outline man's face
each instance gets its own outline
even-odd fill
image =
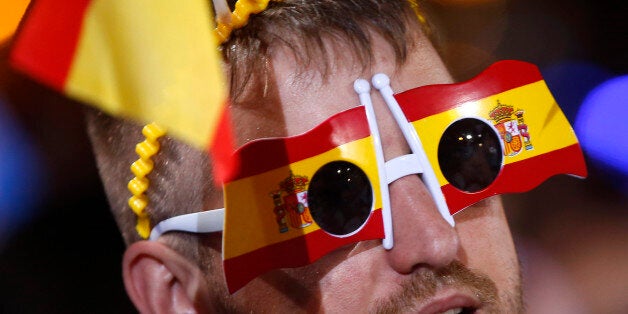
[[[225,303],[227,308],[265,312],[291,312],[296,310],[342,312],[405,312],[438,313],[453,309],[477,310],[484,312],[514,313],[520,310],[519,267],[510,233],[499,198],[490,198],[455,215],[456,227],[452,228],[440,215],[426,187],[417,174],[401,178],[389,185],[395,243],[392,250],[384,250],[379,239],[345,246],[305,267],[272,271],[257,278],[235,294],[228,296],[224,287],[214,288],[215,299]],[[417,45],[412,47],[405,64],[397,68],[392,50],[381,38],[375,37],[374,44],[375,57],[372,67],[364,70],[353,57],[339,49],[334,50],[329,76],[323,80],[316,70],[299,69],[291,53],[285,50],[276,51],[273,56],[269,86],[277,85],[255,99],[265,99],[264,104],[236,104],[234,111],[240,144],[253,139],[272,136],[291,136],[305,132],[334,114],[358,105],[359,101],[353,89],[353,81],[358,78],[370,79],[375,73],[382,72],[391,76],[391,86],[396,93],[423,85],[453,82],[444,65],[425,37],[419,37]],[[386,161],[409,152],[409,147],[378,92],[371,92],[381,134]],[[225,282],[220,271],[213,271],[209,280],[212,284]],[[214,263],[220,270],[220,256],[216,254]]]

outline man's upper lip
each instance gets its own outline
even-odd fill
[[[418,307],[418,313],[432,314],[437,313],[442,313],[448,310],[459,308],[472,308],[477,309],[481,307],[481,303],[477,296],[469,291],[463,291],[456,289],[445,289],[437,292],[434,296],[429,298],[425,303]]]

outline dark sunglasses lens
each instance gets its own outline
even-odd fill
[[[460,190],[468,192],[476,192],[485,189],[495,180],[501,169],[503,156],[499,138],[495,131],[484,121],[472,118],[467,118],[456,121],[448,127],[441,138],[438,148],[438,159],[442,173],[449,183]]]
[[[326,232],[336,235],[344,235],[354,232],[366,221],[370,214],[373,202],[372,188],[367,176],[357,165],[343,161],[335,161],[327,164],[320,168],[313,176],[308,189],[308,204],[314,221]]]

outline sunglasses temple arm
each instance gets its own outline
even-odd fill
[[[359,79],[354,82],[354,89],[359,96],[360,101],[365,110],[369,127],[374,143],[377,164],[379,179],[382,208],[382,216],[384,227],[384,234],[385,236],[382,242],[382,246],[388,250],[392,249],[394,244],[392,224],[392,217],[391,212],[388,185],[386,175],[385,161],[375,114],[370,96],[370,92],[371,88],[369,82],[363,79]]]
[[[224,217],[225,213],[224,208],[205,211],[177,216],[164,220],[159,223],[152,229],[149,240],[153,241],[158,239],[162,234],[173,231],[178,231],[196,233],[205,233],[218,232],[223,230]]]
[[[453,227],[455,222],[449,210],[437,178],[424,150],[418,135],[412,124],[408,122],[399,105],[393,96],[393,92],[390,86],[390,80],[387,75],[380,73],[373,76],[372,82],[374,87],[379,90],[390,111],[393,115],[412,151],[419,159],[423,173],[422,178],[435,202],[439,212],[444,219]]]

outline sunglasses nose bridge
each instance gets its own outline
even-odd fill
[[[442,193],[441,188],[418,137],[393,96],[389,78],[384,74],[376,74],[373,78],[373,84],[380,92],[385,104],[381,104],[388,108],[388,112],[384,112],[376,118],[374,107],[370,95],[370,85],[367,80],[359,79],[354,82],[354,89],[359,96],[361,103],[365,109],[370,130],[373,137],[378,170],[381,176],[380,185],[381,200],[385,237],[383,244],[384,249],[392,249],[394,243],[393,236],[393,226],[389,190],[389,184],[402,177],[413,174],[422,173],[422,180],[427,187],[441,216],[452,228],[455,223],[450,213]],[[410,149],[413,153],[399,156],[398,152],[401,141],[406,150]],[[386,162],[384,154],[384,144],[388,153],[397,153],[395,157]],[[380,135],[380,130],[385,131],[387,143],[382,143],[382,139]],[[395,132],[390,129],[388,125],[395,125],[399,131]],[[385,129],[378,126],[378,122],[384,122]]]
[[[374,87],[379,91],[387,106],[395,120],[412,152],[422,169],[422,180],[427,187],[442,217],[453,227],[455,224],[453,217],[450,213],[442,192],[440,184],[424,150],[419,136],[407,119],[393,95],[394,94],[390,85],[390,80],[388,76],[382,73],[378,73],[373,76],[372,81]]]
[[[400,178],[409,175],[415,174],[419,174],[423,173],[423,169],[420,162],[419,157],[415,154],[408,154],[399,156],[385,162],[386,180],[388,185]]]

